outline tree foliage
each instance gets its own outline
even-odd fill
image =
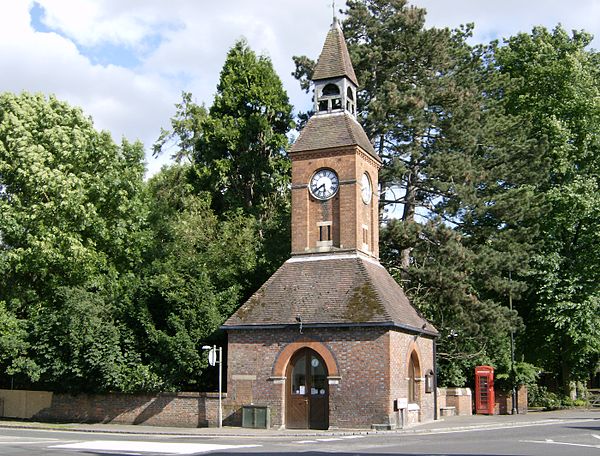
[[[129,273],[141,264],[146,214],[143,196],[143,149],[140,143],[115,145],[107,132],[96,132],[91,121],[81,111],[51,97],[27,94],[15,95],[7,93],[0,95],[0,272],[0,298],[4,323],[15,331],[7,342],[11,349],[4,350],[0,363],[23,382],[38,381],[59,389],[67,387],[66,379],[97,389],[116,387],[123,366],[118,323],[108,309],[118,303],[120,290]]]
[[[544,201],[546,210],[540,214],[540,230],[537,239],[533,268],[528,278],[529,292],[521,306],[530,330],[523,336],[526,343],[544,348],[528,355],[536,362],[556,374],[567,393],[573,380],[583,380],[600,360],[600,274],[597,266],[600,262],[600,200],[599,196],[600,156],[600,99],[598,54],[587,49],[591,41],[590,34],[574,31],[571,36],[560,26],[551,31],[538,26],[529,34],[521,33],[507,40],[506,45],[496,50],[497,65],[501,71],[517,82],[505,95],[506,105],[510,111],[530,120],[533,136],[547,145],[538,158],[547,163],[547,172],[532,179],[530,183]]]
[[[193,169],[191,165],[176,165],[164,169],[149,181],[151,202],[150,223],[153,235],[150,257],[141,292],[138,312],[144,331],[140,338],[145,346],[145,357],[168,388],[197,386],[200,374],[206,366],[206,360],[202,360],[200,346],[215,338],[215,333],[226,318],[231,315],[252,285],[248,280],[256,266],[257,239],[254,219],[239,212],[232,212],[221,221],[210,207],[210,195],[205,192],[198,194],[189,182],[189,175]]]

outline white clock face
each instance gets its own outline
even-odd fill
[[[366,172],[362,174],[361,183],[361,193],[362,199],[365,204],[369,204],[371,202],[372,194],[372,190],[371,181],[367,173]]]
[[[309,186],[310,193],[316,198],[320,200],[326,200],[332,197],[337,193],[339,186],[339,180],[337,174],[331,169],[324,168],[316,171],[311,180]]]

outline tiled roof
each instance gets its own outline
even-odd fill
[[[267,282],[232,316],[224,323],[224,328],[273,325],[289,325],[298,324],[296,317],[300,317],[303,324],[308,326],[322,324],[352,325],[387,324],[433,335],[437,334],[436,329],[422,317],[410,303],[400,286],[379,263],[356,254],[331,254],[326,256],[310,255],[294,257],[283,264]]]
[[[345,76],[358,86],[357,80],[348,51],[343,33],[337,21],[334,21],[330,30],[327,35],[323,48],[315,68],[312,79],[314,81]]]
[[[311,150],[358,145],[377,160],[381,161],[363,129],[350,114],[343,112],[331,114],[316,114],[311,117],[290,150],[291,153]]]

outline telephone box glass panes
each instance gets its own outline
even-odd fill
[[[337,174],[332,170],[327,168],[323,168],[314,173],[309,184],[309,191],[314,197],[320,200],[326,200],[332,197],[337,193],[339,186],[339,180]]]
[[[326,394],[327,382],[327,373],[324,366],[320,359],[313,355],[311,358],[311,376],[312,380],[311,387],[311,395],[316,396],[323,396]]]
[[[487,402],[488,392],[488,381],[486,377],[481,377],[479,378],[480,386],[480,399],[482,403],[486,403]]]
[[[306,395],[306,355],[302,355],[295,363],[292,374],[292,380],[291,384],[292,388],[291,393],[295,395]]]

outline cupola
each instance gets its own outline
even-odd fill
[[[315,68],[312,79],[315,86],[315,114],[324,114],[342,112],[346,112],[356,118],[356,102],[357,80],[339,22],[335,18],[328,33],[321,53]]]

